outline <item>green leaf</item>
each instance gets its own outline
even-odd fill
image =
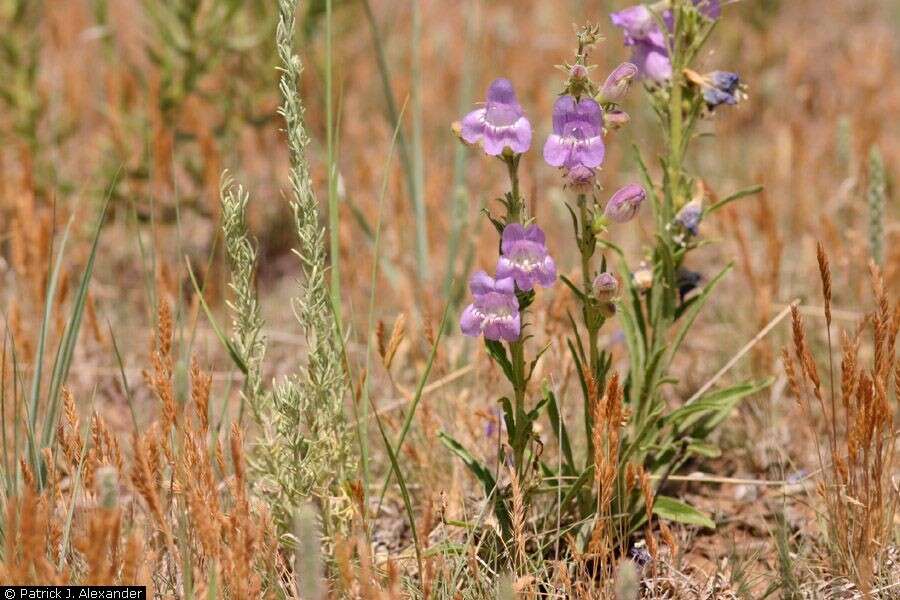
[[[547,413],[550,421],[554,436],[556,436],[560,444],[565,461],[564,465],[564,472],[569,473],[574,472],[574,462],[569,435],[565,423],[561,418],[555,394],[544,385],[542,392],[547,402]]]
[[[706,514],[687,504],[668,496],[656,496],[653,503],[653,513],[663,519],[689,525],[694,525],[714,529],[716,528],[714,521]]]
[[[196,294],[211,326],[214,333],[228,353],[232,361],[245,376],[248,374],[248,368],[240,353],[234,345],[228,338],[216,320],[204,297],[203,292],[198,283],[192,268],[189,258],[185,256],[185,261],[188,273]]]
[[[746,382],[707,394],[690,403],[685,405],[669,414],[665,418],[666,423],[684,432],[698,425],[702,425],[707,432],[723,421],[742,398],[757,392],[771,384],[771,378],[757,382]],[[701,439],[704,435],[693,436]]]
[[[444,432],[439,432],[439,439],[449,450],[458,456],[482,484],[486,498],[494,497],[494,503],[495,515],[506,533],[511,531],[511,521],[506,507],[496,491],[496,481],[488,468],[478,460],[464,447],[456,440]]]
[[[505,423],[507,428],[507,432],[510,438],[515,438],[516,432],[515,413],[510,400],[508,397],[501,397],[498,401],[503,410]]]
[[[744,197],[760,193],[764,188],[761,184],[743,189],[730,195],[722,200],[715,203],[706,209],[703,214],[704,218],[709,215],[719,210],[729,204]]]
[[[687,334],[697,317],[700,311],[708,299],[711,293],[722,279],[733,267],[733,263],[729,263],[705,286],[703,290],[696,298],[691,305],[689,309],[685,311],[685,318],[673,340],[666,363],[666,371],[671,363]]]
[[[717,446],[713,444],[697,441],[692,441],[687,446],[687,453],[697,455],[707,458],[713,459],[721,456],[721,449]]]
[[[510,382],[515,382],[515,376],[512,364],[507,356],[506,350],[502,343],[484,338],[486,349],[491,358],[499,365]]]
[[[373,414],[377,423],[382,440],[388,453],[392,468],[396,476],[400,489],[403,502],[405,507],[411,530],[417,562],[420,568],[422,568],[422,552],[418,537],[416,530],[415,516],[412,508],[412,504],[406,483],[398,462],[396,454],[387,435],[380,417],[377,411],[373,405]]]
[[[57,418],[60,406],[61,390],[68,376],[80,330],[87,299],[88,290],[93,272],[99,241],[113,189],[118,179],[118,174],[108,190],[95,227],[90,253],[75,296],[70,316],[59,344],[52,368],[47,397],[48,409],[45,418],[40,448],[52,447],[58,423]],[[52,302],[55,295],[48,291],[48,301]],[[38,480],[43,485],[42,469]]]
[[[560,278],[563,282],[576,296],[580,301],[584,302],[586,299],[584,292],[577,287],[573,282],[564,275],[560,275]]]

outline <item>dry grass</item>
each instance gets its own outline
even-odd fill
[[[830,331],[828,335],[828,382],[823,384],[816,361],[808,345],[803,320],[795,306],[792,312],[794,357],[785,349],[782,358],[792,392],[798,399],[810,423],[816,422],[816,414],[827,422],[825,436],[814,431],[817,442],[820,477],[816,489],[823,502],[824,532],[829,544],[828,558],[833,575],[849,578],[864,594],[894,582],[888,554],[895,551],[895,515],[900,493],[894,479],[896,454],[895,409],[892,405],[897,397],[897,363],[895,350],[900,323],[900,308],[892,306],[886,294],[882,272],[872,263],[870,268],[875,310],[850,333],[841,331],[841,357],[839,381],[836,385]],[[831,275],[827,256],[820,245],[818,252],[826,329],[832,326],[831,302],[832,298]],[[871,327],[870,365],[861,364],[860,351],[863,334]]]
[[[294,279],[286,189],[287,156],[275,112],[278,104],[270,2],[246,2],[225,38],[210,30],[196,80],[176,78],[153,57],[163,38],[142,1],[109,2],[105,18],[92,0],[51,0],[17,26],[0,26],[0,38],[37,53],[0,65],[1,91],[14,81],[17,102],[0,99],[0,275],[3,277],[2,379],[3,484],[1,582],[143,583],[162,597],[291,597],[297,588],[332,597],[399,598],[416,589],[419,597],[522,597],[631,598],[633,574],[647,597],[758,597],[781,581],[774,555],[777,514],[784,519],[795,579],[812,597],[825,597],[845,582],[860,593],[890,598],[900,580],[897,572],[897,340],[900,319],[900,229],[889,187],[884,217],[884,266],[869,268],[866,160],[871,147],[878,145],[889,175],[900,162],[899,12],[889,1],[746,0],[728,5],[715,53],[701,58],[704,66],[732,65],[750,83],[750,101],[709,126],[715,143],[700,140],[696,168],[713,200],[743,182],[760,182],[766,191],[749,202],[729,206],[704,235],[721,243],[698,251],[692,268],[708,277],[733,256],[738,266],[673,364],[681,382],[665,391],[672,406],[689,397],[796,297],[791,320],[754,344],[735,372],[782,377],[769,395],[752,398],[727,422],[718,441],[725,453],[687,468],[742,482],[773,481],[773,485],[672,480],[667,491],[690,497],[719,518],[718,531],[688,535],[650,515],[653,499],[648,478],[658,475],[630,467],[619,482],[618,439],[626,381],[593,390],[597,520],[587,526],[590,552],[560,556],[540,545],[543,539],[566,539],[526,510],[535,482],[518,481],[498,465],[498,414],[492,400],[502,393],[501,374],[453,331],[439,345],[429,382],[400,456],[414,504],[426,573],[414,566],[411,534],[392,485],[380,514],[362,480],[347,494],[354,499],[351,528],[323,542],[279,540],[244,453],[256,439],[254,428],[237,423],[239,376],[210,328],[184,268],[188,256],[220,323],[228,296],[218,241],[219,177],[226,166],[255,191],[248,220],[260,254],[257,285],[263,299],[271,357],[266,380],[288,373],[304,354],[287,302]],[[410,66],[412,19],[405,5],[387,0],[370,0],[382,30],[395,97],[402,102],[415,88],[421,98],[431,279],[419,277],[414,261],[414,228],[404,174],[398,165],[385,166],[394,127],[384,118],[384,100],[366,18],[360,2],[334,2],[336,102],[339,106],[340,250],[349,327],[347,357],[361,365],[368,343],[377,349],[381,362],[355,379],[365,381],[390,437],[396,439],[438,327],[444,300],[457,297],[468,273],[497,250],[478,209],[502,191],[489,170],[458,160],[448,124],[458,118],[469,85],[475,97],[495,75],[513,78],[525,109],[546,116],[557,90],[543,67],[570,59],[571,23],[603,19],[608,6],[576,0],[422,1],[419,80]],[[118,177],[52,448],[40,448],[44,487],[27,459],[23,428],[52,262],[69,219],[75,224],[53,299],[47,346],[55,348],[63,336],[80,271],[87,261],[96,196]],[[571,225],[560,199],[562,182],[537,156],[525,157],[521,189],[551,240],[551,250],[568,276],[577,264],[573,249],[555,243]],[[481,489],[436,441],[438,431],[449,431],[496,469],[513,502],[514,544],[500,545]],[[326,187],[322,16],[307,15],[302,83],[313,138],[312,174],[321,198]],[[533,330],[551,342],[534,380],[546,380],[561,397],[576,393],[573,359],[565,351],[566,313],[577,305],[562,287],[547,293],[548,310],[534,315]],[[642,491],[649,521],[631,542],[641,541],[655,559],[649,568],[630,573],[633,547],[612,548],[613,528],[623,527],[611,504],[615,484]],[[610,190],[637,177],[627,147],[633,141],[653,157],[651,117],[637,99],[629,131],[616,133],[604,169]],[[378,193],[387,182],[373,340],[365,339],[374,245],[364,226],[377,222]],[[328,586],[303,586],[320,579],[322,564],[294,586],[294,559],[312,546],[328,555]],[[603,68],[612,67],[627,55],[603,20],[608,40],[596,55]],[[653,229],[644,225],[614,240],[637,259]],[[371,468],[379,476],[391,468],[379,438],[370,435]],[[730,558],[733,548],[762,548],[743,577]],[[515,576],[496,586],[504,574],[485,556],[505,552],[514,558]],[[624,372],[627,362],[617,331],[608,332],[614,369]],[[537,423],[549,463],[559,451],[547,423]],[[444,241],[463,218],[460,246],[449,251]],[[31,98],[41,107],[32,132],[27,109]],[[21,75],[34,59],[35,77],[31,83]],[[572,424],[579,409],[563,406]]]

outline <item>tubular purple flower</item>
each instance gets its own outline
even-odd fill
[[[638,67],[631,63],[627,62],[620,65],[612,71],[601,88],[600,95],[601,102],[609,102],[618,103],[624,98],[630,86],[631,82],[638,74]]]
[[[481,142],[485,153],[492,156],[498,156],[507,148],[516,153],[524,153],[530,148],[532,135],[531,125],[517,99],[511,82],[503,77],[493,81],[488,89],[486,105],[469,113],[461,120],[460,137],[465,141],[472,144]]]
[[[634,44],[631,60],[638,66],[641,73],[646,79],[656,83],[661,83],[670,80],[672,75],[672,65],[666,47],[644,42],[639,42]]]
[[[526,228],[517,223],[511,223],[505,227],[502,234],[501,247],[502,253],[497,266],[497,279],[512,278],[520,290],[531,291],[536,283],[544,287],[549,287],[555,283],[557,272],[555,263],[548,253],[545,243],[545,237],[543,231],[536,225],[532,224]]]
[[[601,301],[610,301],[617,295],[619,286],[618,280],[611,272],[602,272],[596,276],[592,283],[592,288],[594,296]]]
[[[649,41],[664,46],[664,40],[654,16],[648,6],[639,4],[611,14],[610,17],[612,25],[623,30],[626,45],[633,45],[640,41]]]
[[[482,335],[487,339],[498,341],[514,341],[519,338],[521,331],[521,320],[518,301],[515,295],[515,287],[513,279],[493,279],[483,271],[478,271],[471,276],[469,284],[470,290],[473,295],[473,302],[464,309],[460,319],[461,330],[464,335],[475,337]]]
[[[677,214],[675,218],[676,223],[680,225],[689,233],[694,236],[698,235],[699,231],[699,227],[702,217],[703,210],[701,200],[696,199],[685,204]]]
[[[625,186],[615,192],[608,202],[605,208],[604,215],[611,221],[618,223],[624,223],[630,221],[637,213],[641,205],[646,198],[646,191],[640,185],[632,183]]]
[[[595,169],[603,163],[605,148],[602,136],[603,128],[603,111],[599,104],[591,98],[583,97],[577,103],[571,95],[563,95],[556,101],[553,111],[553,132],[546,141],[543,150],[544,160],[551,166],[562,167],[569,171],[581,167]]]
[[[613,25],[623,30],[625,45],[634,47],[631,62],[636,66],[642,76],[655,82],[661,82],[667,80],[671,77],[672,69],[668,54],[665,36],[659,26],[656,18],[648,7],[644,5],[636,5],[611,14],[611,20]]]
[[[735,105],[744,98],[741,82],[739,77],[736,73],[723,71],[714,71],[704,76],[703,93],[704,100],[709,108],[713,108],[722,104]]]

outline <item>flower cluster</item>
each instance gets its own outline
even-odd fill
[[[669,53],[670,37],[674,24],[671,10],[666,8],[662,2],[660,6],[636,5],[611,14],[612,25],[623,30],[625,45],[632,47],[632,61],[638,68],[641,74],[651,82],[661,83],[670,79],[672,75],[672,66]],[[715,20],[720,16],[721,9],[719,0],[692,0],[698,11],[706,19]],[[660,25],[666,26],[664,32]]]
[[[515,341],[519,338],[521,329],[521,317],[519,311],[519,304],[515,294],[514,281],[510,278],[494,279],[483,271],[478,271],[471,277],[469,285],[474,301],[463,312],[460,323],[462,332],[466,335],[476,337],[482,335],[491,340]]]
[[[548,165],[561,169],[567,185],[582,194],[593,189],[596,173],[605,159],[604,133],[606,129],[626,123],[629,116],[617,108],[639,68],[630,63],[623,63],[610,74],[598,91],[589,80],[587,67],[580,63],[570,66],[566,90],[554,103],[552,118],[552,130],[543,147],[543,158]],[[473,301],[465,310],[460,321],[463,334],[495,340],[513,341],[519,339],[522,330],[517,292],[531,292],[536,285],[548,287],[553,285],[557,277],[555,262],[548,252],[544,232],[536,224],[524,225],[513,220],[502,227],[501,251],[494,279],[482,270],[471,277],[470,285]],[[532,129],[509,80],[500,78],[489,84],[485,105],[468,113],[456,127],[459,137],[468,144],[479,144],[488,156],[497,156],[517,167],[518,156],[531,149]],[[604,228],[607,222],[623,223],[634,217],[646,197],[644,189],[636,184],[631,184],[618,191],[611,197],[601,218]]]
[[[504,227],[501,242],[501,252],[496,269],[496,279],[481,271],[477,272],[470,278],[469,287],[474,300],[464,311],[461,318],[461,330],[465,335],[476,337],[482,335],[489,340],[517,341],[521,332],[521,318],[516,290],[527,292],[533,290],[535,285],[546,287],[553,286],[557,277],[556,264],[546,248],[544,232],[535,224],[524,227],[518,223],[510,223]]]

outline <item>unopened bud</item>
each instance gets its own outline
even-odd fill
[[[632,81],[638,74],[638,69],[636,65],[626,62],[616,67],[608,77],[601,89],[599,100],[603,103],[618,103],[625,97]]]
[[[596,298],[601,301],[609,301],[616,297],[618,292],[619,284],[615,276],[609,272],[602,272],[593,280],[592,287],[593,293]]]

